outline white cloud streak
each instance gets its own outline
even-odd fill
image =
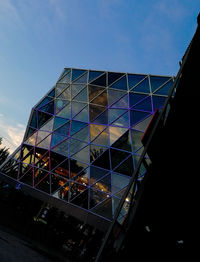
[[[0,137],[4,138],[1,146],[2,147],[6,146],[5,147],[9,148],[9,152],[11,153],[21,144],[24,134],[25,130],[25,126],[23,124],[19,123],[14,123],[16,122],[6,120],[5,116],[2,114],[0,114]]]

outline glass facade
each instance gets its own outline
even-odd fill
[[[143,149],[141,139],[156,109],[162,109],[173,81],[173,77],[110,72],[69,68],[65,68],[56,84],[48,93],[32,110],[23,141],[21,145],[1,167],[0,171],[18,182],[26,184],[51,196],[83,209],[112,222],[117,207],[135,169]]]

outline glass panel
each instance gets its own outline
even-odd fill
[[[129,106],[130,108],[142,100],[148,96],[144,94],[141,94],[129,92]]]
[[[51,170],[52,170],[62,163],[62,162],[66,160],[66,157],[56,153],[52,151],[49,151],[50,155],[50,159],[51,163],[50,166],[51,164]],[[67,167],[68,166],[64,167],[67,168]],[[55,174],[55,171],[54,172]]]
[[[76,176],[84,169],[89,166],[86,164],[71,158],[69,159],[70,163],[70,176],[72,179]]]
[[[108,128],[104,130],[93,142],[95,144],[103,145],[108,146],[109,143]]]
[[[88,73],[87,71],[86,73],[76,80],[73,82],[78,83],[87,83],[87,79]]]
[[[24,175],[28,173],[28,171],[32,170],[32,166],[29,165],[24,163],[20,163],[19,178],[23,177]]]
[[[143,136],[144,133],[133,129],[132,128],[131,133],[132,141],[133,151],[136,151],[143,146],[141,142],[141,140]]]
[[[138,176],[138,181],[141,182],[145,175],[146,171],[146,169],[144,165],[142,164],[144,163],[142,163],[139,169]]]
[[[106,107],[99,106],[90,104],[89,107],[89,113],[90,121],[92,121],[96,118],[105,110],[106,110]]]
[[[110,148],[112,149],[110,149],[111,161],[112,169],[113,169],[126,158],[130,155],[128,152],[126,152]]]
[[[50,194],[50,177],[48,174],[43,180],[42,179],[40,183],[36,185],[36,188],[49,194]]]
[[[134,168],[132,154],[131,156],[118,166],[115,170],[117,172],[128,176],[132,176],[134,171]]]
[[[141,111],[131,110],[130,111],[130,125],[133,126],[139,122],[143,120],[148,116],[149,116],[149,113]]]
[[[148,126],[150,121],[151,121],[153,115],[151,115],[145,119],[141,122],[136,125],[135,126],[134,128],[142,131],[143,133],[145,131]]]
[[[53,171],[53,173],[60,176],[65,178],[69,178],[69,166],[68,159],[67,159],[64,161],[56,167]]]
[[[119,80],[110,86],[110,88],[119,89],[123,90],[127,90],[127,82],[126,75],[124,76]]]
[[[173,79],[170,80],[170,81],[161,88],[159,90],[155,91],[155,94],[166,95],[168,95],[171,88],[173,84]]]
[[[55,88],[53,88],[53,90],[48,93],[48,96],[54,98],[55,96]]]
[[[51,136],[50,134],[49,136],[44,139],[44,140],[37,144],[39,145],[36,146],[41,147],[47,149],[49,149],[50,146]]]
[[[84,170],[75,177],[73,179],[74,181],[80,184],[84,184],[82,185],[87,186],[89,185],[89,177],[88,172],[89,168],[88,168]]]
[[[36,109],[40,108],[45,105],[51,101],[52,101],[52,98],[48,97],[45,97],[39,105],[35,107]]]
[[[32,146],[27,145],[23,144],[21,151],[21,158],[22,160],[24,156],[25,157],[28,153],[29,155],[29,152],[33,151],[34,147]]]
[[[33,186],[33,168],[29,169],[29,170],[24,176],[19,179],[20,181],[26,184]]]
[[[69,101],[61,99],[55,99],[55,112],[56,114],[64,107],[69,104]]]
[[[110,145],[111,145],[129,129],[125,128],[115,127],[110,126],[109,129],[110,141]]]
[[[101,191],[105,193],[111,193],[111,176],[110,174],[106,176],[97,182],[92,186],[92,189],[95,189]]]
[[[84,110],[80,110],[82,111],[76,115],[73,119],[74,120],[76,120],[84,122],[88,122],[89,120],[89,115],[88,104],[87,106],[82,109]]]
[[[32,118],[30,122],[30,126],[34,128],[37,128],[37,113],[35,112],[38,112],[34,110],[32,116]]]
[[[147,76],[145,75],[130,74],[128,74],[128,81],[129,89],[131,89],[142,80]]]
[[[85,142],[89,142],[89,126],[85,126],[87,127],[83,128],[79,131],[73,135],[73,138],[77,138],[77,139],[85,141]]]
[[[142,110],[152,112],[153,108],[152,107],[152,101],[150,95],[149,97],[136,104],[133,108],[134,109],[138,110]]]
[[[71,103],[70,103],[62,109],[57,115],[58,116],[63,117],[68,119],[71,118]]]
[[[112,220],[113,216],[112,218],[112,200],[113,199],[109,198],[105,200],[101,203],[92,209],[91,211],[101,216],[105,217],[110,220]]]
[[[45,170],[49,171],[49,156],[48,152],[41,157],[40,158],[35,156],[35,166],[39,168],[41,168]]]
[[[30,127],[29,127],[27,132],[25,138],[26,139],[30,136],[36,131],[38,130]]]
[[[108,104],[110,105],[117,101],[118,101],[119,98],[126,94],[126,92],[118,90],[108,89]]]
[[[91,162],[98,158],[106,149],[107,151],[107,148],[105,147],[99,146],[92,144],[90,144],[90,160]]]
[[[130,177],[124,176],[120,174],[113,172],[112,173],[112,192],[113,194],[116,193],[128,185],[130,180]]]
[[[43,170],[38,168],[34,168],[34,184],[36,187],[38,183],[42,181],[41,180],[45,178],[47,175],[49,178],[48,174],[49,173]]]
[[[88,102],[88,98],[87,87],[85,87],[85,89],[84,87],[82,91],[81,89],[81,92],[73,98],[74,100],[84,102]]]
[[[61,135],[58,133],[59,134],[54,133],[52,134],[51,145],[51,149],[53,147],[65,139],[66,137]]]
[[[110,170],[110,157],[109,150],[106,150],[103,154],[96,159],[93,163],[94,166],[98,166],[98,167]]]
[[[152,97],[153,103],[153,110],[155,111],[157,109],[161,109],[163,107],[166,100],[166,97],[158,96],[153,95]]]
[[[89,192],[90,191],[86,190],[85,191],[73,199],[71,202],[72,203],[85,209],[88,209],[88,203],[89,199],[88,196]]]
[[[66,74],[70,72],[72,70],[69,68],[65,68],[60,76],[60,78],[58,79],[60,79]]]
[[[90,209],[102,202],[103,200],[107,199],[107,195],[109,195],[98,190],[90,189]]]
[[[111,124],[116,125],[123,127],[127,126],[128,128],[129,126],[129,112],[128,112],[124,114]]]
[[[108,104],[107,94],[107,90],[104,91],[98,96],[91,101],[91,103],[100,105],[105,106],[109,105]]]
[[[84,103],[72,101],[71,103],[72,111],[72,117],[73,117],[81,111],[86,105],[86,103]]]
[[[60,83],[70,83],[70,78],[71,78],[71,72],[68,73],[68,74],[66,74],[62,79],[59,80]],[[71,70],[70,70],[71,71]]]
[[[106,125],[108,124],[108,110],[107,109],[96,118],[92,121],[94,123]]]
[[[53,130],[54,118],[52,117],[47,123],[40,128],[41,131],[46,131],[51,132]]]
[[[103,86],[107,86],[107,85],[106,81],[107,83],[106,78],[106,74],[103,74],[103,75],[99,77],[95,80],[91,82],[92,85]]]
[[[108,85],[110,85],[118,79],[123,76],[123,73],[108,72]]]
[[[50,133],[45,131],[38,131],[37,140],[36,144],[40,143],[41,141],[49,135],[50,135]]]
[[[34,146],[36,142],[37,132],[36,132],[28,138],[25,142],[26,143]]]
[[[151,88],[152,92],[153,92],[167,81],[171,78],[169,77],[154,76],[150,76]]]
[[[97,71],[89,71],[89,81],[87,82],[90,82],[98,77],[103,74],[103,72]]]
[[[73,81],[83,74],[84,72],[85,74],[86,70],[76,69],[72,69],[72,81]]]
[[[47,114],[43,112],[38,111],[38,129],[39,129],[53,116],[48,114]]]
[[[62,187],[62,189],[64,185],[65,186],[68,182],[68,180],[64,178],[54,174],[51,174],[51,192],[55,192],[57,189]]]
[[[54,101],[53,101],[49,103],[44,106],[40,107],[40,109],[39,110],[50,114],[54,114]]]
[[[77,140],[70,138],[69,151],[70,156],[76,153],[82,148],[87,145],[87,143],[79,141],[80,140]]]
[[[54,131],[54,134],[60,135],[59,134],[62,136],[69,136],[70,124],[70,122],[69,122],[65,124]]]
[[[64,179],[60,177],[53,174],[51,176],[51,192],[54,194],[52,194],[54,197],[68,201],[69,185],[68,180],[66,179]]]
[[[65,89],[58,97],[58,99],[62,99],[69,100],[71,99],[71,92],[69,87]]]
[[[115,148],[124,150],[132,152],[131,139],[130,133],[129,130],[121,136],[116,142],[112,144],[112,147],[116,147]]]
[[[71,87],[71,97],[74,98],[80,91],[84,89],[85,85],[83,84],[72,84]]]
[[[66,123],[67,123],[68,120],[64,119],[65,118],[55,117],[54,120],[54,129],[53,127],[54,130]]]
[[[90,159],[89,158],[89,146],[87,146],[84,148],[74,155],[73,154],[73,158],[78,159],[76,160],[82,161],[86,163],[89,163]]]
[[[107,174],[108,174],[109,170],[107,170],[94,166],[91,165],[90,168],[90,185],[94,184],[95,183]]]
[[[146,93],[150,93],[149,82],[148,78],[149,77],[145,78],[142,82],[132,89],[135,93],[135,91],[137,92]]]
[[[71,182],[70,185],[70,201],[81,193],[85,190],[87,189],[87,187],[81,184],[75,183],[76,182]]]
[[[116,198],[117,197],[112,197],[113,213],[113,218],[115,214],[120,203],[120,199]]]
[[[97,86],[89,85],[88,84],[88,89],[89,101],[90,101],[95,97],[99,95],[99,94],[105,90],[105,88]]]
[[[124,196],[125,192],[126,192],[127,186],[125,187],[116,193],[115,194],[116,197],[120,199]],[[125,177],[130,178],[128,176]]]
[[[68,144],[69,142],[67,138],[66,140],[61,143],[52,149],[53,151],[59,154],[61,154],[67,156],[68,156]]]
[[[114,121],[126,112],[126,110],[122,109],[109,109],[108,114],[109,112],[109,123],[112,123]]]
[[[95,139],[98,135],[99,134],[103,131],[106,127],[102,125],[90,124],[90,139],[91,141]]]
[[[35,164],[37,164],[42,158],[44,163],[44,161],[46,162],[48,160],[49,156],[49,151],[45,149],[39,148],[36,147],[35,150]]]
[[[128,108],[128,95],[125,96],[118,101],[114,104],[113,103],[112,107],[123,108]]]
[[[55,89],[55,97],[57,97],[70,85],[63,84],[61,83],[57,83]]]
[[[88,124],[83,122],[72,120],[71,123],[70,136],[71,136],[80,130]]]

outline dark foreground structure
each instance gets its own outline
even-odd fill
[[[31,225],[38,229],[37,223],[45,224],[46,232],[51,235],[52,242],[47,244],[55,246],[53,239],[57,238],[57,251],[64,252],[74,260],[99,261],[130,259],[130,255],[139,258],[158,258],[162,252],[163,257],[175,255],[182,256],[193,245],[189,219],[193,212],[191,206],[192,195],[190,189],[192,185],[191,174],[195,173],[193,169],[193,154],[189,141],[194,137],[191,125],[194,114],[192,110],[193,97],[195,93],[194,88],[200,86],[199,74],[200,48],[200,30],[198,25],[196,32],[182,60],[179,71],[175,79],[171,77],[120,73],[66,68],[57,83],[43,99],[33,108],[22,145],[16,151],[0,168],[2,184],[2,188],[14,186],[11,190],[13,195],[26,194],[23,198],[27,210],[31,203],[35,210],[29,210],[28,222],[32,216]],[[37,234],[27,229],[29,236]],[[59,220],[62,227],[58,228]]]

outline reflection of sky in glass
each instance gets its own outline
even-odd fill
[[[153,114],[152,110],[156,105],[161,106],[166,96],[156,96],[156,89],[154,94],[149,94],[150,76],[146,75],[128,78],[126,73],[100,72],[75,69],[65,69],[66,76],[62,76],[54,88],[33,108],[28,127],[25,142],[22,146],[23,156],[18,155],[23,170],[19,171],[20,182],[35,185],[37,189],[50,193],[55,197],[82,207],[107,219],[112,220],[114,213],[134,171],[137,161],[143,149],[142,147],[141,138]],[[158,83],[164,84],[170,77],[161,77],[155,82],[159,89]],[[128,91],[128,82],[131,78],[131,84],[137,84],[132,89]],[[145,77],[145,81],[137,83],[136,80],[141,81]],[[160,90],[160,94],[165,93],[166,87],[164,91]],[[109,81],[110,86],[106,86]],[[148,96],[148,100],[143,100]],[[87,83],[88,78],[91,82]],[[133,155],[136,151],[137,156]]]

